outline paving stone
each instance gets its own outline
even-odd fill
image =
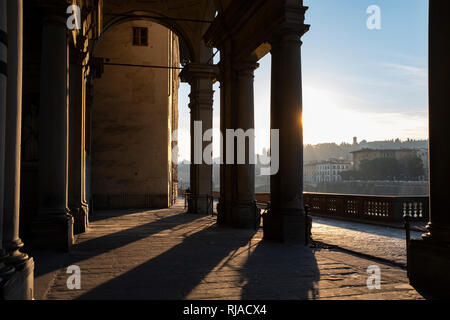
[[[37,284],[48,289],[42,289],[42,299],[250,299],[417,299],[423,298],[408,284],[405,270],[395,266],[360,257],[335,249],[321,249],[298,246],[292,246],[262,241],[262,231],[220,228],[215,225],[216,217],[184,214],[182,206],[178,205],[170,209],[145,211],[113,211],[97,212],[88,232],[77,237],[72,253],[64,255],[64,262],[48,268],[37,277]],[[372,291],[367,288],[367,267],[371,265],[378,265],[381,271],[382,290]],[[66,270],[69,265],[78,265],[81,269],[81,290],[68,290],[66,283],[68,276]],[[324,234],[325,227],[321,227],[320,233]],[[50,255],[41,259],[51,259]]]
[[[401,229],[346,221],[336,220],[319,217],[313,217],[312,236],[313,240],[340,247],[355,252],[366,254],[402,265],[406,266],[406,250],[405,231]],[[420,238],[422,233],[413,231],[410,236],[413,238]]]

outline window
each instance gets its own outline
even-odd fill
[[[148,46],[148,30],[147,28],[139,27],[133,27],[133,45],[136,46]]]

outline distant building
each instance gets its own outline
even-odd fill
[[[350,161],[338,159],[330,159],[327,161],[321,161],[304,164],[304,182],[307,183],[332,182],[337,182],[342,180],[341,175],[340,175],[343,171],[347,171],[352,168],[352,164]]]
[[[307,183],[314,183],[316,182],[315,179],[317,171],[317,164],[316,162],[312,162],[310,163],[305,163],[304,166],[303,170],[304,172],[304,182]]]
[[[422,161],[424,166],[425,175],[423,178],[423,180],[428,180],[429,178],[429,153],[428,149],[424,148],[420,148],[419,150],[418,148],[418,153],[419,159],[420,157]]]
[[[359,170],[362,161],[367,160],[372,160],[380,158],[393,158],[397,160],[401,160],[401,159],[414,156],[418,156],[423,160],[422,156],[420,154],[420,150],[416,149],[370,149],[366,148],[360,150],[351,152],[353,155],[354,170]],[[428,154],[428,152],[425,153]]]

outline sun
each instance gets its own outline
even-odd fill
[[[336,141],[336,136],[340,136],[342,131],[342,122],[348,119],[348,113],[339,107],[339,101],[327,91],[311,87],[305,87],[303,95],[303,115],[302,119],[304,136],[305,143],[312,143],[312,144],[329,141]]]

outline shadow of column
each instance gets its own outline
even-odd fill
[[[93,289],[79,297],[79,299],[98,300],[108,299],[135,300],[148,300],[185,299],[194,288],[225,258],[232,252],[247,245],[254,234],[254,231],[237,232],[230,237],[231,229],[224,229],[213,226],[202,230],[184,239],[184,241],[158,256],[119,276]]]
[[[300,245],[290,246],[286,244],[262,241],[256,247],[249,258],[243,269],[243,276],[247,283],[242,291],[242,300],[295,300],[316,299],[318,295],[316,284],[320,278],[320,273],[314,253],[312,248],[306,247]]]

